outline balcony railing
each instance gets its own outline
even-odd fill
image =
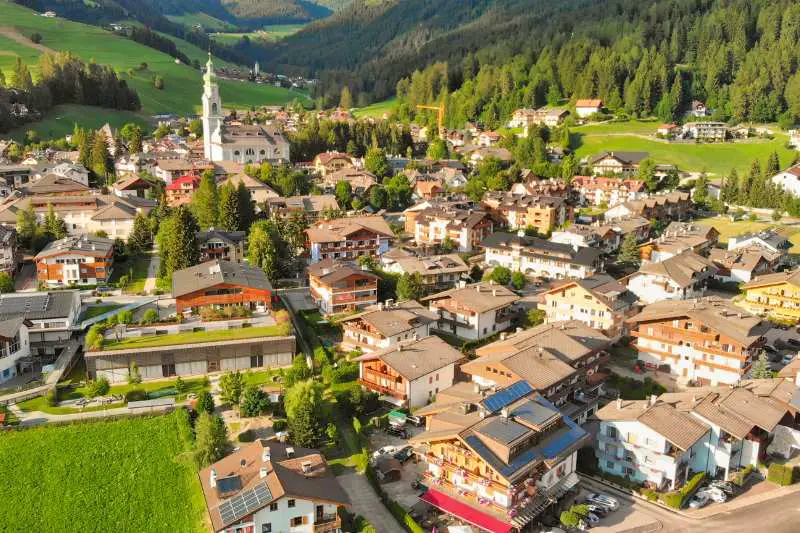
[[[336,514],[328,514],[321,517],[317,517],[314,524],[314,533],[326,533],[338,530],[341,526],[341,518]]]
[[[376,390],[384,394],[387,394],[394,397],[402,400],[406,400],[407,398],[405,394],[392,388],[384,386],[378,383],[373,382],[359,377],[359,383],[372,390]]]

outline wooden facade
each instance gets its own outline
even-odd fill
[[[222,283],[210,288],[203,289],[176,297],[176,312],[181,313],[189,309],[195,310],[205,307],[219,307],[240,305],[252,310],[262,307],[272,309],[272,292],[268,289],[258,289],[232,283]]]
[[[405,401],[408,399],[407,392],[407,380],[391,367],[381,360],[361,361],[361,376],[358,383],[377,393],[391,396],[401,401]]]

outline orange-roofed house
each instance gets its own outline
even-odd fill
[[[307,244],[311,262],[316,262],[326,259],[354,260],[363,255],[379,256],[389,250],[389,243],[394,238],[394,234],[382,216],[359,216],[319,221],[306,230]]]
[[[199,188],[200,182],[200,177],[193,175],[186,175],[176,179],[170,184],[165,187],[165,193],[167,202],[170,207],[176,207],[190,203],[194,192]]]
[[[421,199],[427,200],[435,198],[441,195],[445,191],[440,180],[417,180],[415,184],[414,191],[415,196]]]
[[[576,103],[576,113],[580,118],[584,118],[592,115],[601,111],[603,102],[599,99],[579,99]]]

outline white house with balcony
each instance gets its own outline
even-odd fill
[[[30,356],[30,343],[29,339],[28,328],[31,324],[29,321],[21,317],[9,319],[0,321],[0,383],[7,381],[23,371],[19,361]]]

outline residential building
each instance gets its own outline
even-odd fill
[[[373,307],[366,308],[363,312],[346,317],[339,322],[343,328],[342,349],[347,350],[359,349],[365,352],[371,352],[383,350],[414,338],[423,338],[429,336],[431,326],[439,317],[414,300],[409,300],[398,302],[387,300],[385,304],[381,302]]]
[[[684,137],[706,142],[718,142],[725,141],[728,132],[726,124],[723,122],[701,121],[699,122],[688,122],[683,125],[682,132]]]
[[[354,260],[363,255],[379,256],[389,250],[390,241],[394,239],[394,234],[383,217],[376,216],[360,216],[318,221],[306,230],[307,244],[311,263],[329,258],[333,259]]]
[[[165,193],[167,204],[171,207],[177,207],[181,205],[186,205],[190,203],[194,193],[200,186],[201,177],[194,175],[185,175],[173,180],[170,184],[165,187]]]
[[[171,184],[173,180],[186,175],[201,175],[206,171],[215,171],[215,167],[212,162],[204,160],[191,160],[180,158],[158,158],[153,169],[154,176],[164,181],[167,185]]]
[[[319,181],[321,188],[328,192],[334,193],[338,182],[344,181],[350,184],[353,193],[360,196],[367,194],[370,189],[378,183],[376,176],[368,171],[360,170],[351,167],[347,167],[336,171],[328,173],[322,176],[321,180]]]
[[[0,190],[7,192],[2,196],[7,196],[12,191],[20,189],[30,182],[32,178],[32,170],[30,166],[24,165],[16,165],[0,164]]]
[[[268,211],[270,216],[276,216],[280,218],[286,218],[296,213],[304,215],[307,220],[314,221],[320,218],[325,211],[331,211],[338,210],[339,208],[335,195],[302,195],[300,196],[280,197],[268,198],[267,203]]]
[[[524,380],[528,386],[559,407],[564,413],[580,422],[584,421],[597,409],[599,393],[603,381],[597,371],[612,342],[605,334],[578,321],[563,321],[545,324],[506,335],[501,334],[501,339],[476,350],[478,357],[462,365],[461,371],[469,375],[471,380],[482,388],[495,389],[509,386],[520,380]]]
[[[678,125],[670,123],[671,124],[663,124],[658,127],[655,133],[662,138],[672,139],[677,135],[681,128]]]
[[[618,218],[609,223],[609,224],[614,231],[620,235],[620,240],[624,239],[624,236],[632,232],[636,237],[637,242],[640,242],[648,238],[650,233],[650,222],[644,218],[635,216],[628,218]]]
[[[246,235],[244,231],[235,231],[227,232],[211,228],[207,231],[197,233],[197,240],[200,251],[200,262],[206,262],[216,259],[220,259],[226,261],[240,263],[246,259],[245,242]]]
[[[546,235],[557,227],[572,219],[573,208],[564,197],[550,196],[519,196],[508,193],[486,193],[481,203],[498,223],[512,229],[535,228],[539,234]]]
[[[89,185],[89,171],[81,164],[69,162],[61,162],[50,169],[50,172],[59,176],[70,179],[88,187]]]
[[[81,312],[81,300],[79,290],[63,290],[62,291],[7,294],[0,294],[0,321],[12,320],[21,317],[32,323],[27,327],[32,354],[44,360],[54,360],[58,352],[66,346],[72,335],[72,328],[75,324]]]
[[[439,204],[417,211],[413,218],[413,232],[415,244],[419,246],[428,245],[432,246],[441,245],[447,241],[451,242],[454,248],[461,252],[470,252],[479,247],[484,238],[491,234],[494,225],[488,213],[482,210],[464,209],[457,207]]]
[[[646,194],[645,184],[641,180],[633,179],[623,179],[611,177],[593,176],[575,176],[571,183],[572,188],[579,193],[579,201],[583,204],[611,207],[624,202],[638,199]]]
[[[624,321],[638,311],[637,296],[608,274],[596,274],[585,279],[568,281],[544,292],[542,296],[543,301],[539,306],[545,311],[547,323],[577,320],[591,328],[599,330],[614,341],[628,333]]]
[[[470,268],[458,254],[447,254],[424,257],[419,257],[401,248],[396,248],[381,256],[381,263],[385,271],[400,274],[420,275],[426,292],[430,292],[454,287],[459,281],[468,275]]]
[[[484,131],[479,133],[476,140],[478,146],[487,147],[491,147],[497,144],[503,137],[498,133],[493,131]]]
[[[131,364],[136,364],[144,381],[167,378],[199,376],[217,372],[278,369],[291,366],[296,350],[295,335],[277,335],[255,326],[248,328],[249,336],[241,336],[242,325],[248,321],[239,320],[235,324],[217,323],[217,327],[211,328],[212,323],[196,323],[177,336],[174,327],[164,326],[128,327],[126,337],[160,336],[158,346],[149,346],[145,349],[131,345],[113,342],[100,350],[88,350],[84,352],[88,379],[104,378],[111,383],[127,383]],[[197,336],[192,340],[192,331],[197,326],[209,331],[239,330],[234,340],[220,335],[218,340],[210,340],[211,336]],[[115,340],[113,332],[105,341]]]
[[[588,163],[594,175],[614,176],[615,175],[630,175],[634,173],[638,170],[640,162],[650,156],[647,152],[612,151],[599,153],[589,158]]]
[[[233,161],[244,164],[266,161],[274,163],[288,163],[290,159],[290,144],[281,131],[275,128],[258,125],[227,125],[224,120],[222,104],[212,63],[210,56],[205,68],[202,104],[204,158],[209,161]]]
[[[549,279],[562,279],[585,278],[603,269],[599,251],[592,248],[575,248],[571,245],[558,243],[518,234],[496,232],[483,241],[483,247],[485,251],[485,262],[491,266],[502,266],[512,270]]]
[[[148,215],[155,205],[154,201],[137,198],[121,198],[114,195],[73,195],[68,196],[26,196],[0,206],[0,224],[15,228],[18,213],[32,207],[39,222],[43,222],[50,206],[64,220],[69,234],[73,236],[96,233],[102,231],[110,238],[120,238],[126,241],[132,230],[134,220],[137,213]]]
[[[156,160],[153,154],[136,153],[134,154],[123,155],[115,160],[115,172],[118,177],[123,177],[132,174],[139,174],[143,172],[154,174],[154,169]]]
[[[114,182],[111,186],[111,190],[117,197],[134,197],[145,198],[148,192],[153,189],[153,185],[145,179],[135,174],[131,174]]]
[[[437,330],[468,340],[476,340],[486,338],[511,327],[512,321],[518,314],[515,304],[521,298],[507,287],[482,282],[452,289],[425,297],[420,301],[429,306],[430,310],[438,314]]]
[[[241,306],[251,311],[266,312],[272,308],[273,289],[263,270],[240,263],[216,259],[172,273],[172,295],[175,299],[177,313],[199,313],[204,307],[221,308],[233,306]]]
[[[17,233],[15,229],[4,225],[0,225],[0,272],[4,272],[13,277],[22,261],[22,257],[19,248],[17,240]]]
[[[428,200],[441,196],[444,192],[444,187],[440,179],[416,179],[414,186],[414,196],[419,199]]]
[[[664,220],[682,220],[687,218],[692,206],[691,196],[688,192],[680,191],[675,191],[670,193],[653,195],[642,199],[624,202],[613,207],[604,213],[604,219],[609,222],[633,217],[640,217],[649,220],[653,219]]]
[[[377,303],[379,276],[362,269],[351,263],[347,263],[328,258],[311,265],[307,269],[311,296],[315,303],[324,314],[335,314],[343,312],[361,310]]]
[[[715,227],[689,222],[671,222],[664,231],[661,236],[640,246],[641,259],[646,262],[660,262],[687,251],[691,251],[700,255],[706,255],[717,245],[720,232]]]
[[[595,414],[601,423],[596,438],[595,451],[600,469],[609,474],[623,477],[652,488],[666,491],[677,489],[688,481],[690,472],[705,471],[703,461],[708,456],[705,452],[709,430],[700,420],[665,403],[659,402],[655,398],[646,400],[617,400],[608,404]]]
[[[636,342],[632,345],[638,352],[638,358],[644,365],[662,368],[668,367],[670,373],[679,377],[680,381],[714,385],[735,383],[743,378],[765,343],[764,335],[770,328],[770,324],[758,317],[744,312],[730,302],[717,297],[677,301],[660,301],[647,306],[629,321]]]
[[[222,185],[229,184],[237,189],[242,182],[250,195],[251,199],[255,205],[257,210],[261,209],[262,205],[277,198],[281,198],[279,194],[266,184],[256,179],[246,175],[242,170],[241,172],[231,173]]]
[[[86,285],[93,285],[106,283],[110,278],[113,271],[114,257],[114,247],[111,239],[87,235],[78,237],[72,236],[50,242],[35,257],[38,282],[51,287],[61,287],[75,284]]]
[[[342,527],[339,511],[350,505],[348,497],[319,451],[303,448],[275,440],[259,439],[238,449],[233,453],[199,472],[199,477],[212,529],[215,533],[264,533],[268,532],[317,533],[341,533]]]
[[[585,118],[594,114],[601,112],[603,103],[601,99],[578,99],[575,104],[576,110],[576,114],[581,118]]]
[[[568,244],[574,248],[587,247],[598,248],[602,253],[609,254],[615,252],[619,247],[621,243],[621,234],[616,231],[613,227],[608,226],[577,224],[573,224],[552,233],[549,240],[555,243]]]
[[[19,374],[23,373],[26,368],[24,364],[30,358],[31,350],[28,328],[32,326],[31,322],[22,317],[18,317],[0,320],[0,383],[5,382]]]
[[[785,257],[792,245],[786,235],[775,230],[766,230],[756,233],[747,233],[728,238],[728,250],[747,249],[754,249],[759,248],[765,251]]]
[[[352,159],[348,154],[334,151],[328,151],[316,155],[312,163],[315,173],[323,177],[329,174],[348,168],[354,168],[354,164]]]
[[[744,294],[744,298],[735,303],[750,312],[785,320],[796,321],[800,320],[800,270],[796,270],[762,275],[740,287]]]
[[[708,110],[704,102],[697,100],[693,100],[691,104],[690,115],[694,117],[700,118],[708,116],[710,114],[710,110]]]
[[[563,109],[558,109],[543,107],[538,109],[518,109],[513,113],[512,118],[508,124],[508,128],[521,128],[526,129],[533,125],[543,125],[552,128],[557,127],[569,113]]]
[[[580,480],[576,472],[577,450],[589,440],[588,434],[570,418],[541,396],[533,393],[524,381],[471,402],[459,403],[428,417],[426,431],[409,439],[425,462],[423,482],[429,489],[420,497],[425,502],[483,531],[501,532],[528,531],[536,519],[551,506],[558,508],[559,500],[576,487]]]
[[[746,283],[752,281],[755,277],[773,272],[781,254],[773,254],[759,247],[752,248],[740,248],[732,250],[727,250],[715,248],[711,250],[709,258],[714,264],[718,271],[715,278],[723,282]]]
[[[392,404],[413,408],[421,407],[431,402],[438,392],[453,385],[456,372],[456,363],[464,359],[464,355],[439,337],[434,335],[418,339],[403,340],[386,348],[370,352],[355,359],[359,362],[359,383],[364,387],[379,394]]]
[[[800,162],[786,169],[771,177],[771,182],[793,196],[800,196]]]
[[[664,300],[683,300],[699,297],[704,294],[708,280],[717,274],[717,269],[712,261],[691,251],[686,251],[660,262],[651,262],[643,263],[638,271],[623,279],[628,289],[635,294],[643,303],[647,304]]]
[[[53,195],[72,195],[89,194],[92,192],[90,188],[82,183],[66,177],[53,173],[46,173],[36,180],[31,182],[23,189],[25,194],[38,196]]]
[[[510,191],[511,195],[518,196],[523,196],[527,195],[534,196],[544,196],[570,198],[571,188],[563,180],[557,179],[539,179],[533,177],[522,182],[515,183],[511,186]],[[523,169],[522,174],[524,175],[526,171]]]

